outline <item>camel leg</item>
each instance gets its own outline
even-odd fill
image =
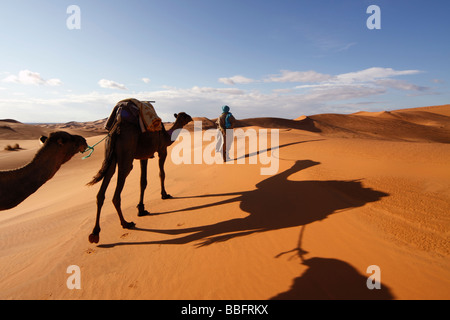
[[[123,214],[121,208],[121,193],[125,184],[126,179],[128,175],[131,171],[133,166],[133,157],[127,157],[118,163],[118,176],[116,189],[113,198],[113,203],[116,209],[119,216],[120,222],[124,229],[130,229],[135,227],[135,222],[128,222],[124,219]]]
[[[167,155],[167,151],[166,151],[164,152],[159,153],[159,165],[160,173],[159,173],[161,185],[161,198],[164,199],[169,199],[173,198],[169,193],[168,195],[165,189],[165,176],[164,165]]]
[[[99,241],[100,225],[100,219],[101,209],[103,205],[105,198],[105,193],[112,177],[115,173],[116,161],[112,161],[106,173],[104,178],[103,179],[101,187],[97,195],[97,210],[96,221],[95,226],[92,232],[89,236],[89,242],[92,243],[98,243]]]
[[[151,215],[149,214],[151,213],[146,210],[145,211],[144,200],[144,193],[147,186],[147,171],[148,159],[143,159],[145,160],[140,160],[141,169],[140,188],[140,201],[137,207],[139,211],[137,216],[142,216]]]

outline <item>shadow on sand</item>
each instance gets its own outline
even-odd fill
[[[356,269],[346,262],[336,259],[314,257],[309,259],[304,259],[303,255],[309,252],[301,250],[301,242],[305,226],[302,226],[299,240],[298,247],[290,251],[281,253],[275,257],[278,258],[287,253],[293,252],[301,259],[301,264],[308,267],[301,275],[293,280],[293,284],[288,291],[279,294],[271,298],[271,300],[372,300],[390,300],[395,298],[388,287],[381,283],[381,289],[369,289],[366,283],[370,274],[364,275],[360,274]]]
[[[232,159],[233,161],[237,161],[242,159],[246,159],[251,157],[261,155],[259,154],[264,154],[268,152],[273,152],[279,149],[286,147],[303,143],[317,142],[325,140],[326,139],[314,139],[316,140],[298,141],[292,142],[277,146],[269,147],[267,149],[263,150],[257,150],[256,152],[248,153],[242,156]],[[272,156],[277,157],[277,154]]]
[[[377,201],[388,194],[363,187],[361,181],[357,180],[343,181],[330,180],[326,181],[292,181],[288,179],[292,174],[321,163],[309,160],[299,160],[290,168],[285,171],[259,182],[254,190],[242,192],[194,196],[190,198],[201,198],[221,196],[234,196],[233,198],[202,205],[177,210],[173,212],[193,211],[238,202],[241,210],[249,214],[245,217],[233,219],[212,224],[189,228],[181,228],[164,230],[136,228],[134,230],[165,234],[177,236],[173,238],[159,241],[137,242],[122,242],[98,245],[100,247],[107,248],[126,245],[177,244],[185,244],[199,240],[198,246],[203,246],[218,242],[225,241],[254,233],[306,225],[313,222],[322,220],[330,215],[344,210],[363,206],[367,203]]]
[[[389,194],[363,187],[360,180],[340,181],[333,180],[321,181],[295,181],[289,180],[290,176],[300,171],[321,163],[309,160],[299,160],[290,168],[285,171],[261,181],[253,191],[218,194],[202,195],[183,198],[206,198],[220,196],[229,196],[233,198],[224,200],[164,213],[192,211],[238,202],[241,210],[249,214],[248,216],[196,227],[161,230],[137,228],[134,230],[172,235],[176,237],[166,240],[142,242],[122,242],[98,245],[98,247],[108,248],[127,245],[178,244],[184,244],[195,242],[199,247],[255,233],[299,226],[302,227],[298,247],[290,251],[279,254],[276,258],[291,252],[300,257],[302,264],[308,267],[300,276],[294,279],[290,289],[271,298],[274,299],[290,300],[303,299],[340,299],[381,299],[386,300],[394,298],[389,289],[382,285],[381,289],[369,290],[365,284],[369,275],[361,275],[352,265],[340,260],[314,257],[306,260],[302,257],[305,253],[301,248],[302,234],[306,225],[313,222],[323,220],[332,214],[359,207],[371,202],[377,201]]]

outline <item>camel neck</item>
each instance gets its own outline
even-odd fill
[[[13,170],[0,172],[0,210],[12,208],[20,203],[30,195],[37,191],[40,187],[54,175],[61,165],[53,152],[52,148],[49,148],[50,150],[39,150],[38,152],[32,161],[23,167]],[[47,151],[51,154],[46,154]]]
[[[20,180],[21,189],[36,190],[41,186],[47,181],[53,177],[56,172],[57,172],[61,165],[58,161],[57,156],[53,151],[53,148],[49,148],[45,149],[41,148],[35,156],[32,161],[23,167],[10,171],[10,173],[16,178],[14,179]]]
[[[178,123],[178,121],[177,120],[169,130],[167,130],[168,136],[169,134],[169,139],[171,140],[170,144],[174,142],[176,139],[178,135],[176,137],[172,137],[172,135],[177,129],[181,129],[184,127]]]

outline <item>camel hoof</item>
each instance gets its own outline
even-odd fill
[[[162,195],[161,197],[163,200],[168,199],[172,199],[173,197],[169,194],[164,194],[166,195]]]
[[[133,222],[127,222],[124,224],[122,224],[122,227],[125,229],[131,229],[135,228],[136,224]]]
[[[89,242],[92,243],[98,243],[99,241],[99,234],[93,234],[93,233],[89,235]]]
[[[144,211],[139,211],[138,216],[139,217],[141,217],[151,215],[151,213],[146,210],[142,210]]]

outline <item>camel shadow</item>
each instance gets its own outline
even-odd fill
[[[366,282],[369,275],[365,276],[359,273],[354,267],[347,263],[338,259],[322,258],[317,257],[306,260],[302,263],[309,267],[303,274],[295,279],[290,289],[271,298],[273,300],[390,300],[394,299],[390,289],[383,284],[380,289],[368,289]]]
[[[184,244],[199,241],[196,245],[200,247],[255,233],[306,225],[313,222],[322,220],[334,213],[341,212],[348,209],[359,207],[371,202],[377,201],[389,194],[363,187],[361,181],[356,180],[344,181],[329,180],[325,181],[295,181],[287,179],[292,175],[300,171],[321,163],[309,160],[299,160],[290,168],[276,175],[270,177],[258,183],[256,189],[249,191],[219,194],[214,194],[195,196],[190,198],[201,198],[221,196],[233,196],[232,198],[207,204],[182,209],[170,212],[180,212],[200,210],[238,202],[241,210],[249,214],[245,217],[228,220],[212,224],[188,228],[166,229],[166,230],[135,228],[134,230],[158,233],[177,236],[171,239],[156,241],[126,243],[126,242],[98,245],[106,248],[121,245],[166,244]]]
[[[243,159],[245,159],[262,154],[275,151],[280,149],[286,147],[303,143],[316,142],[326,140],[324,139],[314,139],[316,140],[299,141],[288,143],[282,145],[269,147],[264,150],[260,150],[237,157],[234,158],[233,161],[237,161]]]
[[[304,229],[304,225],[300,234],[299,246],[296,249],[276,255],[276,259],[284,254],[295,251],[304,266],[309,267],[299,277],[295,278],[289,290],[281,293],[269,299],[272,300],[370,300],[391,300],[395,298],[390,289],[382,283],[380,289],[369,289],[367,286],[367,279],[369,275],[362,275],[351,265],[343,261],[336,259],[314,257],[306,260],[302,256],[308,252],[301,250],[301,240]]]

